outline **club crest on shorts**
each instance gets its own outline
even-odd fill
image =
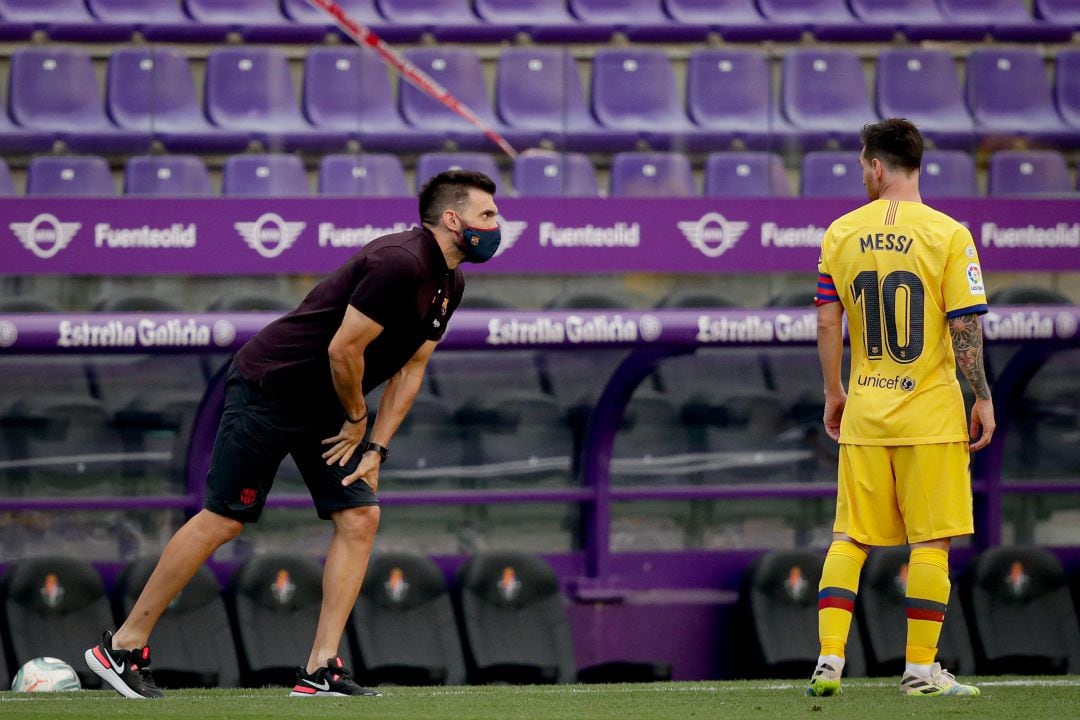
[[[245,506],[251,506],[257,501],[257,490],[254,488],[243,488],[240,493],[239,498],[240,503]]]

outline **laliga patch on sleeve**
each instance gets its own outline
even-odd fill
[[[972,263],[968,265],[966,274],[969,285],[969,290],[971,295],[981,295],[985,294],[985,290],[980,266],[976,263]]]

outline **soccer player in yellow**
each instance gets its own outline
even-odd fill
[[[840,444],[837,505],[833,541],[825,558],[819,590],[820,657],[806,694],[813,696],[838,694],[860,571],[870,546],[911,544],[906,591],[907,636],[906,665],[900,690],[909,696],[979,695],[978,687],[961,684],[934,660],[950,592],[948,557],[951,539],[974,532],[968,455],[990,443],[995,426],[993,406],[984,368],[982,335],[978,316],[988,311],[980,263],[970,231],[954,220],[922,203],[918,184],[924,144],[917,127],[904,119],[890,119],[863,127],[860,162],[870,203],[834,221],[823,238],[817,294],[819,353],[824,379],[826,433]],[[847,313],[852,363],[846,392],[841,377],[843,343],[842,320]],[[968,422],[955,369],[959,365],[976,397]]]

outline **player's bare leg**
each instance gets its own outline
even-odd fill
[[[379,506],[364,506],[339,511],[333,515],[334,529],[324,568],[322,604],[314,643],[305,668],[297,668],[297,685],[290,694],[294,697],[361,695],[380,695],[377,691],[365,689],[356,684],[338,656],[347,620],[358,597],[379,522],[380,510]]]
[[[187,584],[198,570],[218,548],[239,535],[243,529],[243,523],[203,509],[180,528],[167,544],[155,568],[127,618],[113,636],[113,645],[118,649],[128,649],[146,646],[150,633],[169,603]]]
[[[84,656],[87,666],[121,695],[131,698],[161,698],[163,694],[155,683],[150,669],[151,657],[147,641],[151,632],[170,601],[183,589],[200,567],[216,549],[243,532],[243,523],[204,509],[181,527],[169,542],[127,619],[115,634],[105,631],[101,643],[87,650]]]

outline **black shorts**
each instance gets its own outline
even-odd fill
[[[334,512],[352,507],[378,505],[377,496],[361,479],[348,486],[341,486],[340,481],[357,468],[362,452],[356,452],[346,466],[328,465],[321,455],[327,448],[321,440],[338,435],[343,418],[333,412],[317,420],[288,409],[250,383],[230,367],[226,381],[224,409],[216,437],[207,484],[206,508],[216,513],[246,523],[257,522],[281,462],[287,454],[291,454],[309,490],[320,518],[329,520]]]

